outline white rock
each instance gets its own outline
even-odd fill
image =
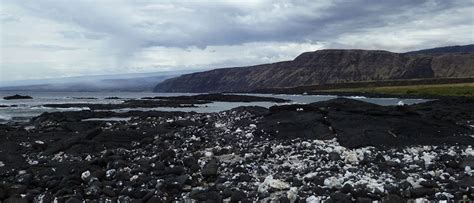
[[[291,186],[289,184],[277,179],[273,179],[273,177],[274,176],[270,175],[265,178],[264,182],[260,184],[258,188],[258,192],[262,193],[268,191],[269,188],[272,188],[280,190],[287,189]]]
[[[465,171],[467,174],[471,174],[472,172],[472,170],[470,166],[465,166]]]
[[[298,192],[297,187],[291,187],[289,191],[287,191],[287,197],[290,201],[292,203],[296,201],[298,197]]]
[[[346,155],[345,160],[346,163],[355,164],[355,165],[359,163],[359,159],[357,153],[353,152],[350,152]]]
[[[244,158],[249,158],[254,156],[254,154],[252,153],[245,153]]]
[[[474,151],[471,146],[468,146],[465,151],[464,154],[465,155],[470,156],[474,156]]]
[[[89,178],[91,174],[89,170],[86,171],[81,174],[81,179],[84,181],[88,180],[88,178]]]
[[[309,197],[306,199],[306,202],[308,203],[320,203],[322,199],[313,195]]]
[[[130,179],[130,181],[134,181],[138,179],[138,175],[133,175]]]
[[[37,144],[43,145],[45,143],[42,141],[38,140],[34,142]]]
[[[209,151],[207,151],[204,153],[205,157],[212,157],[213,155],[213,153]]]
[[[114,169],[109,169],[111,170],[107,170],[106,173],[106,177],[109,178],[110,178],[115,174],[116,170]]]
[[[217,128],[221,128],[225,127],[225,124],[219,123],[215,123],[215,127]]]
[[[330,177],[324,180],[324,185],[329,187],[332,188],[341,188],[342,184],[342,181],[339,179],[335,177]]]
[[[428,200],[424,198],[417,198],[416,200],[415,198],[415,203],[423,203],[428,202]]]
[[[1,160],[0,163],[0,167],[4,167],[5,165]]]
[[[258,127],[254,124],[250,124],[249,127],[251,128],[255,128]]]
[[[314,177],[318,175],[318,172],[312,172],[310,173],[309,173],[303,176],[304,179],[305,177],[305,179]]]
[[[39,162],[36,160],[28,160],[28,164],[33,165],[37,165]]]
[[[426,166],[430,165],[431,163],[432,165],[432,161],[435,157],[436,156],[426,152],[423,152],[423,156],[421,157],[424,161]]]
[[[400,100],[397,104],[399,106],[404,106],[405,105],[403,101]]]
[[[252,133],[248,133],[244,136],[249,139],[250,139],[254,137]]]

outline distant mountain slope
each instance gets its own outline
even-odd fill
[[[179,77],[166,80],[155,87],[154,91],[161,92],[247,92],[257,89],[287,87],[365,81],[378,81],[402,79],[427,78],[441,78],[474,77],[474,54],[457,53],[437,54],[404,54],[373,50],[337,50],[331,49],[303,53],[293,60],[275,63],[244,67],[216,69],[208,71],[183,75]]]
[[[183,74],[192,72],[192,70],[181,70],[179,71],[166,71],[160,72],[138,73],[121,74],[101,75],[82,76],[34,80],[14,81],[0,81],[0,91],[59,91],[63,92],[80,91],[96,92],[105,91],[132,91],[137,92],[152,91],[156,84],[169,78],[176,77]]]
[[[407,54],[434,54],[453,53],[474,53],[474,44],[469,44],[471,45],[467,45],[459,46],[461,45],[455,46],[451,46],[441,47],[429,49],[419,50],[417,51],[407,52]]]
[[[177,75],[172,75],[168,76],[158,76],[138,78],[116,79],[91,80],[79,82],[59,83],[40,84],[34,85],[14,86],[4,87],[0,87],[0,91],[38,91],[61,92],[72,92],[79,91],[90,92],[113,91],[128,91],[135,92],[152,91],[156,83]]]

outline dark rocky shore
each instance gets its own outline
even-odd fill
[[[241,107],[217,113],[134,111],[121,113],[110,111],[89,111],[45,113],[24,124],[0,125],[0,200],[7,202],[16,201],[40,201],[77,202],[85,200],[132,202],[171,202],[177,200],[191,200],[211,202],[247,202],[256,201],[271,202],[315,202],[322,199],[331,202],[370,202],[375,199],[390,202],[403,202],[411,199],[450,200],[474,199],[474,100],[463,98],[437,100],[410,106],[381,106],[348,99],[337,99],[305,105],[282,105],[269,108],[257,107]],[[201,100],[189,99],[187,104],[196,104],[191,102],[217,100],[208,98]],[[90,118],[124,118],[128,119],[96,120]],[[172,99],[186,101],[186,97]],[[152,98],[151,102],[162,98]]]

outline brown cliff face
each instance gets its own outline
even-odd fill
[[[162,92],[247,92],[256,89],[288,87],[363,81],[378,81],[402,79],[427,78],[441,78],[474,77],[474,54],[470,53],[422,54],[402,54],[385,51],[357,50],[320,50],[313,52],[306,52],[297,57],[293,61],[289,61],[245,67],[228,68],[218,69],[202,72],[189,74],[167,80],[155,86],[155,91]]]

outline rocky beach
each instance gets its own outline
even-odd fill
[[[208,94],[203,95],[180,97],[156,97],[128,100],[120,104],[48,104],[66,107],[86,107],[91,110],[44,113],[25,123],[0,124],[0,201],[5,202],[179,202],[185,201],[210,202],[368,202],[376,201],[395,202],[434,200],[448,202],[459,200],[474,200],[474,100],[467,98],[445,98],[412,105],[382,106],[351,99],[341,98],[307,104],[289,104],[283,103],[267,108],[255,106],[239,107],[216,113],[145,111],[116,112],[111,110],[118,108],[155,107],[159,106],[184,107],[217,101],[238,102],[261,101],[288,102],[278,98],[231,95]]]

